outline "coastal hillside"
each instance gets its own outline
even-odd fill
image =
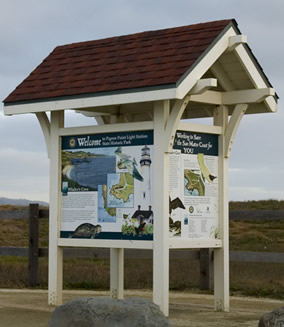
[[[261,200],[241,201],[230,201],[229,204],[229,209],[232,210],[284,210],[284,200],[269,199],[267,200]]]
[[[13,199],[4,197],[0,197],[0,206],[6,206],[4,205],[15,206],[27,206],[31,203],[37,203],[41,206],[45,206],[44,207],[48,206],[48,203],[43,201],[33,201],[25,199]]]

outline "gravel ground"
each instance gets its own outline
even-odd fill
[[[213,296],[188,293],[174,292],[170,292],[170,314],[169,318],[173,326],[181,327],[185,326],[202,327],[206,326],[215,327],[225,327],[235,326],[256,327],[260,318],[264,313],[269,312],[283,305],[282,301],[241,297],[231,297],[231,308],[229,313],[219,312],[214,312],[213,307]],[[48,326],[48,321],[54,308],[47,305],[47,291],[37,290],[20,290],[0,289],[0,327],[39,327]],[[108,292],[72,291],[64,291],[64,301],[68,301],[74,298],[96,296],[108,296]],[[125,291],[125,297],[138,296],[151,299],[152,293],[149,291]]]

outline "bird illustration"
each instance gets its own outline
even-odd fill
[[[175,223],[171,217],[169,219],[169,231],[170,231],[172,236],[179,236],[181,233],[181,221],[176,221]]]
[[[129,214],[123,214],[123,218],[126,219],[129,217]]]
[[[143,182],[144,179],[143,178],[136,168],[137,164],[135,158],[131,159],[131,156],[122,153],[121,147],[118,147],[115,151],[115,153],[120,159],[117,164],[117,167],[120,169],[127,169],[128,171],[133,177],[134,178],[142,182]]]
[[[171,214],[173,209],[180,208],[185,209],[185,207],[183,203],[182,202],[179,197],[178,197],[173,200],[172,201],[170,195],[169,197],[169,213]]]
[[[198,163],[200,167],[201,173],[204,182],[204,178],[205,179],[210,183],[212,183],[215,178],[218,178],[212,174],[209,170],[207,166],[205,165],[204,158],[204,154],[202,153],[198,153],[197,156]]]
[[[181,233],[181,222],[179,221],[174,222],[171,216],[172,211],[178,208],[185,209],[185,207],[179,197],[177,197],[173,200],[172,201],[170,195],[169,198],[169,215],[170,213],[169,220],[169,230],[172,236],[179,236]]]

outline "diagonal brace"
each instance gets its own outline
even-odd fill
[[[177,126],[188,103],[190,98],[190,96],[186,96],[185,98],[180,100],[176,100],[169,116],[165,132],[165,148],[166,146],[165,152],[171,152],[172,150],[175,134]]]
[[[48,156],[49,159],[50,155],[50,122],[46,113],[44,112],[39,112],[35,114],[40,124],[45,140]]]
[[[235,135],[241,120],[246,111],[248,107],[248,104],[237,104],[233,112],[225,131],[225,149],[224,154],[225,158],[229,158],[231,154],[233,141],[234,141]]]

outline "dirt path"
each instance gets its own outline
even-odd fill
[[[231,309],[229,313],[217,312],[213,312],[213,296],[187,293],[176,293],[170,292],[170,314],[169,318],[173,325],[179,327],[187,326],[198,327],[203,327],[207,326],[214,327],[229,327],[233,326],[256,327],[262,314],[273,310],[278,307],[283,306],[283,302],[274,300],[235,297],[231,297]],[[54,308],[47,305],[47,292],[39,290],[8,290],[0,289],[0,327],[44,327],[48,326],[48,321]],[[108,292],[67,291],[64,291],[64,302],[77,297],[102,296],[108,296]],[[151,299],[152,295],[151,291],[125,291],[125,297],[136,296],[143,297]]]

